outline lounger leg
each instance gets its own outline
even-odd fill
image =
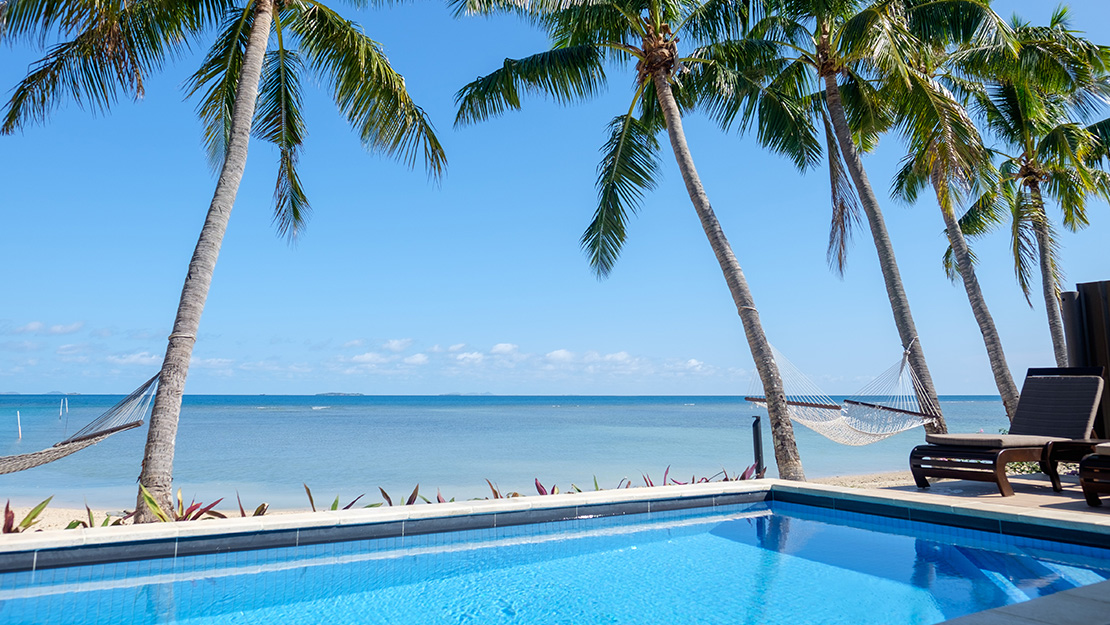
[[[1098,507],[1102,505],[1102,503],[1097,493],[1093,488],[1089,489],[1085,487],[1085,484],[1083,490],[1086,501],[1088,505],[1094,507]]]
[[[1062,485],[1058,470],[1058,465],[1056,461],[1052,460],[1047,460],[1041,463],[1042,472],[1046,474],[1050,479],[1054,491],[1058,493],[1062,491]]]
[[[1002,462],[997,462],[994,471],[995,473],[996,483],[1000,492],[1003,497],[1007,497],[1014,496],[1014,492],[1005,472],[1005,468],[1006,464]]]

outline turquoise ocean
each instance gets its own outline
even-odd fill
[[[668,465],[674,479],[738,473],[753,462],[753,415],[763,415],[763,438],[769,477],[776,475],[766,412],[738,397],[452,396],[186,396],[183,403],[175,459],[175,483],[187,499],[209,502],[222,497],[233,506],[237,492],[251,509],[263,501],[275,507],[308,507],[302,483],[311,487],[318,505],[340,496],[344,503],[365,492],[361,505],[381,500],[379,486],[395,499],[407,496],[418,483],[421,493],[434,501],[437,491],[459,500],[490,495],[487,478],[505,492],[535,493],[534,479],[565,492],[575,484],[584,489],[616,487],[624,477],[641,486],[643,473],[659,484]],[[33,504],[52,494],[54,507],[133,508],[146,434],[145,424],[53,463],[30,470],[0,476],[0,497],[19,505]],[[0,455],[22,454],[46,448],[90,422],[122,397],[103,395],[68,395],[68,413],[59,415],[60,395],[0,395]],[[906,470],[909,450],[924,439],[919,428],[864,447],[841,446],[795,424],[796,440],[808,478]],[[1008,425],[998,396],[943,396],[940,402],[951,432],[995,431]],[[16,411],[20,411],[23,439],[17,437]]]

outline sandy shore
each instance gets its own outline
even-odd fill
[[[882,488],[912,484],[914,482],[909,471],[874,474],[839,476],[809,480],[814,483],[848,487],[869,488]],[[32,526],[32,531],[64,529],[69,523],[75,520],[88,521],[88,512],[82,508],[57,508],[48,506],[39,517],[39,521]],[[93,508],[93,513],[97,525],[103,522],[106,515],[110,514],[114,520],[125,513],[118,508],[114,509]],[[267,515],[307,512],[309,508],[291,508],[289,509],[269,509]],[[20,522],[31,509],[30,507],[13,507],[16,523]],[[219,511],[229,517],[240,517],[239,509],[222,509]]]

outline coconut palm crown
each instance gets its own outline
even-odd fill
[[[279,233],[293,240],[303,229],[310,205],[296,169],[306,131],[301,112],[303,76],[310,75],[323,84],[366,148],[401,160],[412,167],[421,159],[432,177],[439,177],[447,166],[444,152],[425,113],[408,96],[403,78],[391,67],[380,46],[357,25],[315,0],[252,0],[240,5],[147,0],[103,2],[81,0],[70,10],[56,0],[9,0],[1,13],[5,29],[58,28],[68,40],[52,49],[15,92],[31,94],[8,105],[8,117],[16,128],[27,119],[41,119],[63,95],[87,99],[102,109],[113,103],[119,91],[141,93],[141,75],[160,66],[171,52],[181,48],[182,38],[199,32],[219,16],[219,32],[200,69],[188,81],[188,92],[202,97],[197,111],[204,125],[204,139],[219,179],[188,269],[160,375],[139,482],[165,510],[171,505],[172,475],[176,434],[185,382],[200,320],[244,169],[251,135],[277,146],[278,172],[274,195],[274,220]],[[137,497],[138,521],[154,520],[141,493]],[[181,5],[207,6],[215,11],[182,10]]]
[[[703,53],[709,45],[742,37],[747,17],[747,3],[730,0],[543,0],[517,3],[510,0],[461,0],[456,6],[460,13],[484,13],[501,10],[520,12],[549,33],[551,49],[522,59],[507,59],[501,68],[466,85],[458,92],[456,125],[467,125],[519,108],[524,93],[541,94],[565,104],[587,100],[606,85],[605,68],[634,63],[633,95],[627,109],[612,119],[597,171],[598,207],[580,242],[598,278],[611,274],[625,240],[628,218],[639,209],[645,194],[657,185],[661,172],[659,133],[665,130],[690,197],[731,292],[767,397],[779,475],[787,479],[804,479],[780,377],[744,274],[717,220],[695,168],[682,127],[682,114],[709,105],[721,96],[709,79],[711,74],[696,68],[715,63]],[[760,66],[758,50],[751,52],[753,66]],[[759,106],[758,93],[749,100]]]
[[[1110,119],[1086,125],[1110,103],[1110,48],[1095,45],[1070,29],[1067,8],[1061,7],[1054,13],[1047,26],[1033,26],[1015,16],[1010,25],[1020,46],[1015,56],[984,46],[960,59],[964,72],[986,84],[968,91],[969,99],[995,143],[993,153],[999,173],[960,220],[961,227],[969,237],[977,237],[1008,221],[1016,280],[1030,305],[1034,274],[1040,273],[1043,299],[1057,366],[1067,366],[1067,353],[1059,305],[1059,286],[1063,277],[1059,268],[1059,246],[1055,224],[1046,211],[1046,202],[1055,202],[1062,213],[1064,227],[1074,232],[1087,226],[1086,205],[1092,197],[1110,198],[1110,177],[1098,162],[1106,160]],[[951,254],[945,260],[951,276]]]
[[[981,29],[998,35],[994,14],[983,0],[762,0],[744,40],[713,49],[717,65],[709,69],[717,73],[725,91],[737,95],[715,101],[713,114],[724,126],[757,127],[761,144],[792,159],[803,171],[824,160],[828,163],[832,205],[828,260],[836,272],[843,272],[853,228],[864,214],[874,243],[897,330],[919,382],[918,396],[922,405],[939,405],[879,202],[864,168],[862,155],[875,147],[882,133],[897,128],[905,134],[923,136],[952,113],[920,69],[922,51],[966,40]],[[737,75],[745,81],[762,73],[761,86],[776,94],[800,98],[802,105],[754,106],[745,89],[734,82]],[[762,69],[752,74],[751,50],[772,48],[774,62],[759,54]],[[925,427],[932,432],[946,432],[943,416]],[[912,104],[912,111],[900,111],[900,107]]]

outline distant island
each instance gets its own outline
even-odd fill
[[[362,393],[354,393],[332,392],[328,392],[326,393],[318,393],[314,396],[323,397],[360,397],[365,395]]]

